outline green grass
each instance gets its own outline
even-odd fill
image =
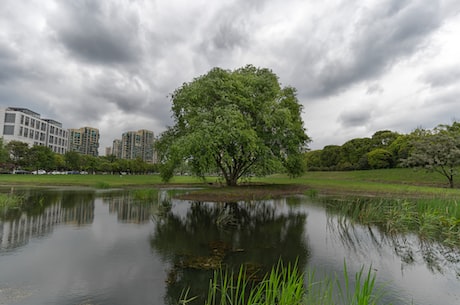
[[[324,199],[327,211],[341,215],[345,215],[347,219],[365,225],[376,225],[386,232],[391,234],[408,233],[415,233],[423,240],[434,241],[438,241],[445,245],[452,247],[460,247],[460,208],[458,199],[434,199],[420,198],[416,199],[366,198],[347,198],[346,200],[340,199]]]
[[[280,262],[259,282],[253,280],[251,276],[242,265],[237,274],[230,270],[221,268],[215,271],[210,281],[205,305],[290,305],[294,304],[299,305],[313,304],[318,305],[335,305],[339,304],[348,305],[376,305],[384,294],[382,288],[377,288],[375,282],[376,276],[371,271],[371,267],[366,273],[363,268],[353,276],[355,280],[352,285],[345,262],[342,282],[338,276],[324,278],[320,280],[316,279],[314,272],[309,272],[306,277],[298,269],[296,264],[284,265]],[[184,290],[179,304],[191,303],[196,298],[188,296],[188,290]]]
[[[10,194],[4,194],[0,193],[0,216],[3,215],[7,214],[9,211],[14,210],[20,209],[20,208],[23,203],[23,199],[20,197],[16,195]]]
[[[372,195],[383,197],[387,196],[408,197],[424,197],[447,198],[460,197],[460,188],[449,189],[446,180],[440,174],[421,171],[416,171],[412,169],[383,169],[377,170],[338,172],[308,172],[299,178],[291,179],[285,175],[279,174],[261,178],[251,178],[248,183],[258,183],[278,185],[299,184],[314,190],[316,195],[341,194]],[[151,186],[168,186],[173,185],[206,186],[210,184],[218,185],[219,177],[209,177],[204,180],[189,176],[176,176],[168,183],[163,183],[158,175],[26,175],[6,175],[0,175],[0,185],[13,185],[17,184],[35,186],[45,185],[58,186],[66,186],[70,185],[100,188],[139,188]],[[460,177],[457,182],[460,187]]]

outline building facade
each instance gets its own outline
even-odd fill
[[[113,141],[112,153],[118,158],[123,159],[135,159],[139,158],[148,163],[154,163],[154,135],[153,131],[142,129],[137,131],[129,131],[122,134],[122,139],[120,140],[118,139]]]
[[[68,129],[69,137],[68,144],[68,150],[78,152],[87,155],[98,156],[99,142],[100,136],[98,128],[87,127],[83,127],[78,129]]]
[[[18,141],[26,143],[30,146],[39,145],[48,147],[54,152],[60,154],[64,154],[67,152],[68,142],[68,134],[67,130],[63,129],[60,122],[50,119],[44,119],[37,113],[26,108],[12,107],[5,108],[0,108],[0,135],[6,144],[11,141]]]

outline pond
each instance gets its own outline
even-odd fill
[[[204,296],[215,265],[236,266],[243,264],[255,274],[263,274],[281,259],[285,262],[296,262],[302,271],[315,270],[316,276],[342,274],[345,262],[350,275],[369,267],[376,275],[377,286],[384,286],[385,294],[382,304],[460,304],[460,254],[458,250],[423,241],[412,235],[389,235],[374,227],[354,224],[342,216],[330,212],[317,200],[302,195],[271,200],[231,203],[194,202],[172,199],[173,195],[182,190],[164,190],[152,193],[148,196],[138,196],[135,192],[118,190],[104,191],[65,189],[4,189],[0,192],[14,192],[22,195],[30,204],[23,212],[11,214],[0,219],[0,305],[12,304],[31,305],[77,305],[176,304],[183,289],[190,286],[190,295]]]

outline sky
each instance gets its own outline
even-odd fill
[[[158,135],[174,123],[171,111],[171,92],[215,67],[233,70],[250,64],[262,68],[269,68],[277,75],[282,86],[294,86],[297,90],[299,102],[304,106],[302,115],[307,134],[312,138],[310,149],[320,149],[327,145],[340,145],[353,138],[368,137],[380,130],[408,133],[419,127],[430,129],[439,124],[449,124],[460,119],[460,1],[455,0],[221,0],[46,0],[0,0],[0,107],[24,107],[62,123],[64,128],[94,127],[100,130],[100,154],[126,131],[149,129]]]

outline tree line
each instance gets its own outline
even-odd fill
[[[431,130],[418,128],[408,134],[401,134],[388,130],[377,131],[369,138],[356,138],[348,141],[341,145],[329,145],[320,150],[309,151],[305,154],[307,170],[313,171],[317,170],[328,171],[379,169],[401,167],[418,167],[437,172],[444,176],[448,179],[450,187],[454,186],[454,177],[457,173],[457,168],[460,164],[460,122],[453,122],[452,125],[441,124]]]
[[[141,174],[157,172],[156,166],[145,162],[140,158],[132,160],[118,159],[114,155],[94,157],[96,156],[85,155],[72,151],[66,152],[64,155],[55,153],[49,148],[45,146],[37,146],[29,147],[28,144],[18,141],[11,141],[5,144],[0,137],[0,170],[4,173],[10,173],[14,170],[20,169],[28,171],[44,170],[48,172],[56,171],[60,172],[73,171],[77,172],[84,171],[90,173],[111,173],[118,174],[122,172],[126,173]]]

